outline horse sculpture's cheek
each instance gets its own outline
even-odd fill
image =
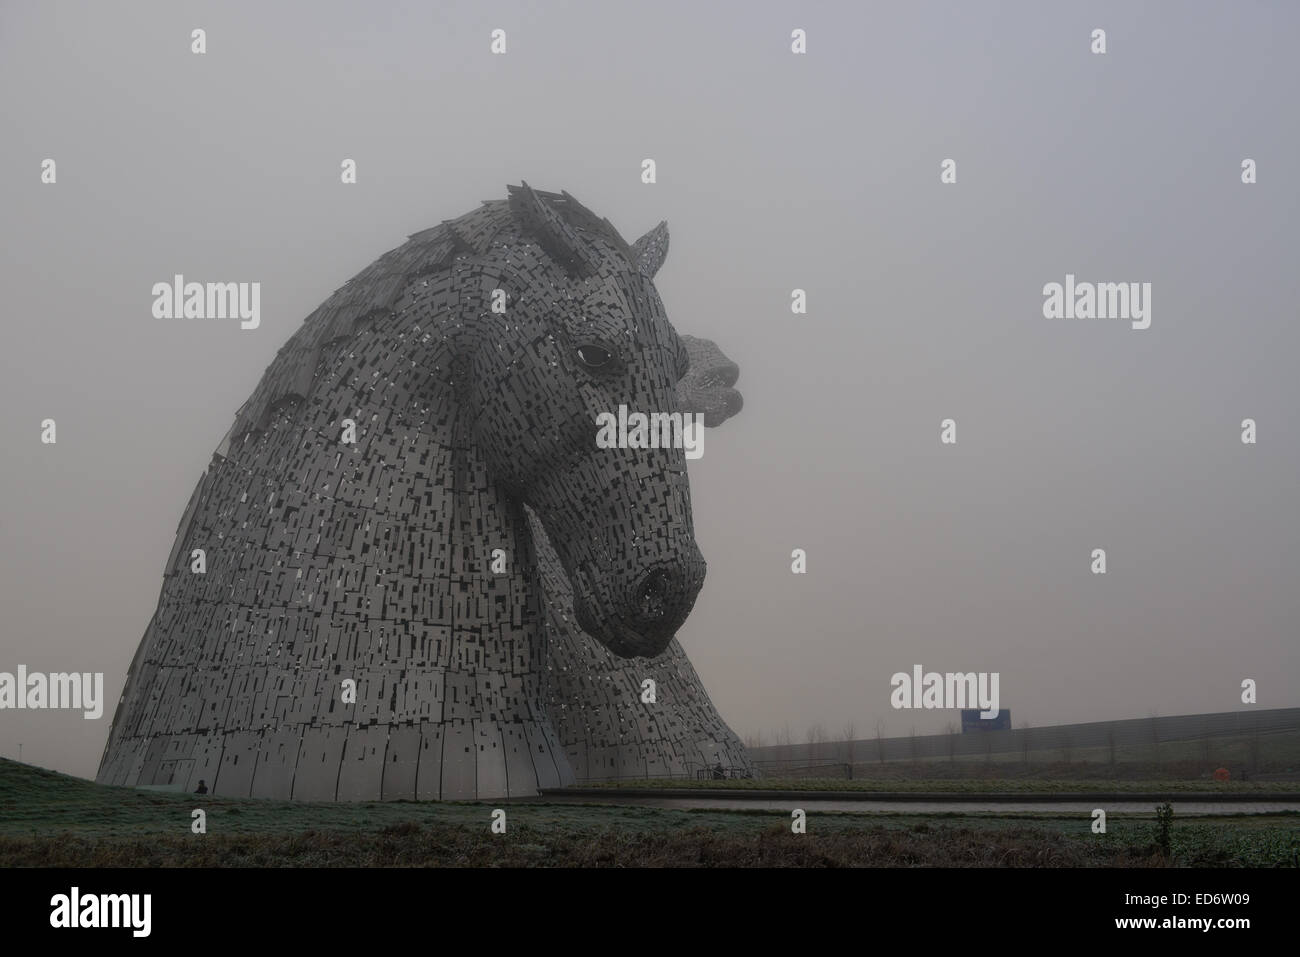
[[[682,449],[638,450],[597,448],[564,472],[548,475],[530,488],[529,503],[543,524],[572,586],[575,615],[585,631],[619,656],[653,656],[662,652],[688,615],[704,580],[705,564],[693,537]],[[646,481],[647,474],[656,476],[656,482]]]
[[[492,450],[484,455],[491,480],[509,488],[513,496],[525,502],[529,497],[528,490],[539,482],[548,471],[561,470],[573,459],[583,444],[581,435],[574,435],[572,428],[564,432],[536,429],[518,429],[515,422],[489,424],[488,428],[476,434],[477,448]]]

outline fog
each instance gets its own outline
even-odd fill
[[[409,234],[459,215],[517,183],[570,192],[632,240],[665,218],[673,240],[656,285],[679,332],[713,339],[741,368],[742,413],[707,435],[703,457],[689,463],[697,537],[710,571],[681,640],[725,719],[742,735],[854,723],[860,735],[941,732],[952,712],[892,709],[890,675],[913,670],[999,672],[1002,706],[1033,725],[1240,709],[1242,680],[1257,680],[1260,709],[1300,704],[1300,547],[1296,249],[1300,8],[1292,4],[788,3],[36,3],[0,5],[0,202],[6,225],[0,260],[9,337],[0,355],[0,604],[0,670],[104,672],[106,709],[97,721],[73,711],[0,711],[0,755],[93,777],[128,666],[157,602],[163,566],[193,486],[276,350],[331,291]],[[261,325],[155,320],[150,288],[178,273],[200,280],[261,282]],[[1114,320],[1044,318],[1044,285],[1079,281],[1151,283],[1149,329]],[[344,158],[357,160],[357,184],[339,183]],[[494,28],[507,31],[507,54],[489,53]],[[1090,53],[1092,29],[1106,29],[1107,53]],[[190,53],[192,29],[206,30],[207,53]],[[791,53],[793,29],[807,30],[807,54]],[[1241,183],[1244,158],[1257,161],[1258,183]],[[791,313],[793,289],[807,291],[807,314]],[[57,420],[57,444],[40,442],[45,418]],[[792,550],[806,550],[807,574],[791,573]],[[940,421],[952,418],[958,442],[940,443]],[[1257,420],[1257,444],[1241,442],[1244,418]],[[57,161],[57,183],[40,182],[45,158]],[[956,183],[939,182],[943,160],[956,160]],[[657,183],[641,182],[643,159],[656,160]],[[1096,548],[1106,549],[1106,575],[1091,572]]]

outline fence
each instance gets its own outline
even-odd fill
[[[829,776],[843,776],[845,766],[875,762],[919,761],[1053,750],[1066,754],[1091,748],[1103,748],[1113,753],[1120,748],[1151,747],[1166,743],[1233,736],[1253,736],[1300,730],[1300,708],[1288,708],[1132,719],[962,734],[925,735],[753,747],[746,749],[757,768],[767,774],[809,772],[825,767]]]

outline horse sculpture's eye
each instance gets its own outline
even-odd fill
[[[614,356],[607,350],[596,345],[584,345],[577,348],[578,359],[589,369],[601,369],[610,366]]]

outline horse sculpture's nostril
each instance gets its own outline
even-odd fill
[[[702,577],[702,566],[697,577],[688,567],[675,565],[653,569],[644,576],[630,593],[625,624],[640,636],[640,640],[650,647],[659,646],[652,653],[658,653],[664,643],[674,635],[692,608]]]
[[[650,573],[642,582],[637,591],[637,609],[642,620],[648,622],[660,620],[667,614],[674,592],[672,580],[666,572],[659,570]]]

